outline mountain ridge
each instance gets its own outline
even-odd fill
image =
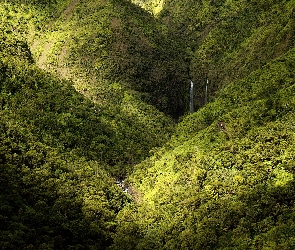
[[[295,46],[294,0],[282,1],[178,0],[166,0],[157,13],[152,9],[161,1],[136,1],[148,11],[126,0],[72,1],[17,1],[1,2],[0,9],[2,16],[0,40],[0,167],[0,205],[0,246],[4,249],[255,249],[294,249],[294,143],[294,113],[295,109],[294,88]],[[195,82],[194,105],[196,112],[188,114],[189,80]],[[123,179],[132,192],[133,197],[123,192],[114,182]],[[205,85],[209,81],[209,101],[205,104]],[[178,120],[177,125],[167,114]]]

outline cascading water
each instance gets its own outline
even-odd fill
[[[193,113],[194,111],[194,84],[191,80],[190,93],[190,112]]]

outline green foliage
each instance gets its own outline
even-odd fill
[[[1,119],[0,124],[1,208],[1,229],[0,244],[2,249],[37,249],[41,248],[54,249],[76,248],[80,247],[102,249],[109,245],[111,241],[111,235],[115,226],[115,215],[129,199],[114,185],[104,169],[104,158],[97,161],[89,161],[94,154],[89,146],[93,138],[107,135],[106,131],[101,129],[99,121],[92,110],[93,104],[84,98],[65,82],[56,79],[38,69],[24,60],[8,57],[0,61],[1,103],[0,113]]]
[[[51,29],[40,37],[35,38],[36,46],[33,51],[38,65],[62,76],[77,79],[84,75],[88,80],[91,87],[97,87],[107,80],[122,83],[126,88],[141,92],[140,98],[152,104],[162,111],[176,117],[183,113],[186,108],[186,95],[188,84],[186,77],[187,73],[187,65],[183,58],[182,48],[171,38],[162,33],[161,27],[152,16],[128,1],[100,1],[92,2],[86,1],[72,2],[60,16],[52,21]],[[85,80],[76,83],[77,88],[84,88]]]
[[[294,1],[240,1],[236,0],[202,1],[197,0],[141,1],[135,1],[152,12],[162,4],[163,9],[155,17],[127,0],[97,1],[8,1],[1,3],[0,72],[0,249],[229,249],[295,249],[294,200],[295,149],[294,124],[295,101],[294,96]],[[179,117],[186,109],[189,76],[197,84],[196,113],[182,117],[171,139],[163,146],[173,130],[173,122],[155,108],[142,101],[147,101],[166,113]],[[122,192],[110,176],[124,177],[127,173],[128,195]],[[203,88],[209,77],[210,102],[203,107]]]
[[[55,79],[50,75],[39,70],[33,65],[28,65],[24,62],[18,66],[11,57],[8,63],[2,62],[1,69],[1,95],[2,109],[11,111],[20,116],[20,119],[28,123],[38,140],[50,146],[75,153],[88,159],[102,161],[112,166],[119,165],[121,170],[124,165],[137,163],[149,154],[151,147],[159,146],[168,138],[163,129],[171,128],[169,119],[164,119],[163,115],[147,105],[139,102],[131,95],[126,93],[122,97],[120,89],[116,94],[114,88],[112,92],[113,98],[116,98],[117,104],[111,103],[115,106],[101,108],[85,98],[66,82]]]
[[[294,181],[294,108],[294,73],[295,51],[294,49],[251,74],[247,78],[232,83],[222,90],[217,98],[194,114],[184,117],[171,141],[151,157],[138,165],[128,180],[139,193],[136,207],[125,207],[118,215],[120,225],[112,248],[119,249],[124,232],[132,232],[137,238],[128,238],[130,242],[126,249],[272,249],[280,248],[287,249],[294,248]],[[225,129],[218,130],[219,121],[225,122]]]
[[[22,58],[26,58],[28,60],[32,62],[33,61],[32,56],[25,37],[26,37],[29,23],[29,19],[31,14],[28,10],[24,10],[28,12],[24,15],[12,6],[8,4],[1,4],[0,7],[1,18],[0,31],[0,56],[3,57],[10,55],[15,56]]]
[[[88,96],[94,101],[87,100],[65,81],[61,81],[39,70],[33,65],[28,65],[27,62],[33,63],[32,55],[28,46],[28,40],[38,38],[41,33],[37,31],[40,23],[44,22],[44,18],[50,14],[55,8],[64,6],[66,2],[59,1],[40,12],[36,5],[30,7],[22,5],[3,4],[1,11],[5,20],[2,24],[1,56],[5,59],[1,63],[1,95],[2,109],[8,109],[20,115],[22,119],[29,123],[39,140],[51,146],[62,150],[71,151],[88,159],[103,161],[112,166],[116,165],[121,169],[128,164],[137,163],[149,154],[149,150],[155,146],[159,146],[167,139],[172,128],[170,119],[166,118],[159,112],[145,104],[119,83],[114,83],[102,79],[94,85],[87,79],[83,78],[83,85],[75,85],[85,93],[89,89]],[[76,32],[75,37],[81,38],[86,24],[93,31],[98,29],[105,33],[106,42],[108,31],[105,27],[108,23],[106,18],[101,20],[102,27],[98,26],[94,15],[92,19],[80,20],[81,29]],[[79,80],[78,74],[83,74],[85,68],[82,64],[80,69],[75,70],[79,64],[79,59],[74,68],[70,67],[71,77]],[[45,56],[52,60],[51,69],[59,67],[59,61],[49,53]],[[59,50],[64,48],[60,40],[51,52],[59,56]],[[56,38],[61,39],[69,33],[62,33]],[[77,15],[85,10],[81,6],[77,11]],[[78,46],[86,46],[80,39]],[[35,41],[33,46],[37,48],[39,41]],[[31,19],[39,11],[35,21]],[[75,50],[72,43],[68,49]],[[101,18],[101,13],[96,13],[97,18]],[[103,10],[111,11],[106,5]],[[95,53],[93,59],[100,59]],[[65,63],[64,67],[69,67],[69,63]],[[35,31],[35,38],[31,37]],[[54,18],[47,21],[53,22]],[[88,44],[87,49],[92,49]],[[60,18],[64,18],[63,12]],[[69,23],[72,29],[73,23]],[[83,37],[86,41],[89,37]],[[90,20],[92,24],[86,23]],[[84,85],[88,80],[88,85]]]
[[[110,237],[115,225],[115,215],[129,199],[119,192],[118,188],[114,187],[111,180],[106,174],[98,162],[87,161],[72,154],[66,154],[39,142],[29,129],[29,125],[19,121],[17,116],[13,117],[7,112],[1,111],[0,131],[1,183],[1,209],[1,229],[0,244],[2,249],[38,249],[46,245],[48,249],[63,249],[83,247],[101,249],[110,244]]]
[[[132,165],[139,162],[148,155],[151,148],[159,146],[166,141],[173,127],[172,121],[154,108],[139,100],[136,93],[132,93],[119,83],[103,80],[101,86],[88,86],[91,91],[88,99],[74,89],[71,82],[60,79],[36,67],[29,46],[38,47],[33,41],[44,32],[45,22],[54,20],[64,13],[62,9],[67,1],[59,1],[48,5],[43,9],[45,3],[29,2],[24,5],[15,1],[0,6],[2,20],[1,25],[0,92],[0,139],[1,193],[0,223],[1,227],[0,242],[1,249],[106,249],[111,243],[117,224],[115,219],[116,215],[131,199],[118,188],[110,176],[123,176],[132,169]],[[52,51],[57,54],[58,49]]]
[[[271,60],[278,57],[294,47],[294,1],[251,1],[251,3],[243,1],[200,1],[196,0],[186,1],[167,1],[158,18],[169,27],[168,31],[175,34],[175,38],[186,42],[181,44],[185,49],[186,56],[190,66],[190,76],[194,82],[198,85],[196,102],[196,106],[203,106],[204,101],[204,91],[206,80],[209,77],[209,93],[212,98],[217,90],[234,80],[238,80],[243,78],[253,71],[261,67]]]
[[[165,2],[164,0],[131,0],[131,2],[140,6],[150,12],[154,14],[155,15],[159,14],[162,10],[164,6]]]

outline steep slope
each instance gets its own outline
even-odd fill
[[[49,51],[41,51],[40,56],[36,61],[39,66],[50,71],[64,70],[70,72],[61,76],[73,78],[78,89],[90,98],[92,102],[85,99],[77,93],[65,82],[57,84],[51,76],[38,71],[33,64],[34,60],[28,44],[32,45],[33,51],[38,49],[38,37],[47,32],[46,26],[52,29],[60,24],[63,17],[68,20],[71,16],[78,1],[59,1],[55,4],[48,5],[37,2],[22,4],[16,4],[1,4],[1,12],[4,20],[1,24],[1,57],[3,58],[2,103],[2,109],[9,109],[21,115],[22,119],[28,121],[36,126],[34,133],[38,134],[40,140],[51,146],[58,147],[69,150],[93,160],[100,160],[111,166],[123,167],[138,162],[147,156],[151,148],[161,145],[168,137],[173,126],[172,121],[154,108],[139,100],[138,94],[123,86],[122,83],[103,79],[93,80],[93,67],[86,68],[79,62],[70,66],[60,67],[46,63],[52,56],[50,49],[58,44],[58,39],[49,41],[45,46]],[[60,34],[61,37],[65,36],[66,29],[58,32],[51,31],[48,33]],[[112,19],[102,20],[102,25],[106,27]],[[78,55],[65,53],[64,56],[73,57]],[[84,46],[82,40],[75,46]],[[81,33],[86,26],[81,25]],[[88,7],[89,2],[80,8]],[[73,49],[69,46],[61,49]],[[11,67],[11,73],[5,69]],[[69,34],[74,30],[68,29]],[[47,85],[41,81],[48,81]],[[60,59],[63,55],[57,54]],[[42,83],[39,87],[37,81]],[[92,20],[94,26],[96,20]],[[87,42],[89,37],[84,38]],[[111,6],[116,6],[113,2]],[[102,6],[100,2],[98,7]],[[11,61],[12,65],[7,62]],[[85,88],[89,87],[89,91]]]
[[[75,87],[88,96],[105,95],[94,91],[102,91],[109,86],[108,80],[119,84],[135,91],[142,100],[147,101],[166,113],[176,117],[182,114],[186,108],[187,74],[187,66],[183,59],[182,47],[178,45],[163,33],[160,26],[150,14],[142,9],[126,0],[116,1],[86,1],[82,0],[72,2],[59,17],[51,20],[51,29],[35,37],[32,43],[33,52],[37,63],[40,67],[65,77],[75,79]]]
[[[294,249],[294,209],[295,205],[294,180],[294,113],[295,109],[294,86],[295,51],[294,46],[294,1],[227,1],[171,0],[163,2],[163,10],[154,17],[128,1],[123,0],[97,1],[75,0],[37,1],[20,1],[1,2],[0,79],[0,229],[0,247],[4,249],[228,249]],[[195,104],[197,112],[183,117],[171,139],[167,142],[173,128],[172,120],[142,100],[147,100],[166,113],[179,117],[186,109],[189,77],[196,83]],[[133,197],[124,194],[114,183],[111,174],[124,177],[129,172],[127,181]],[[209,79],[210,102],[204,105],[204,88]],[[136,1],[151,10],[158,1]]]
[[[295,204],[294,181],[294,164],[295,132],[294,121],[295,101],[294,96],[295,78],[294,74],[295,60],[295,50],[293,49],[281,57],[249,75],[243,80],[232,83],[220,93],[218,98],[194,114],[186,117],[178,126],[177,134],[169,143],[152,157],[138,165],[136,170],[128,180],[138,192],[137,204],[125,208],[119,215],[120,225],[114,249],[120,249],[122,244],[128,249],[273,249],[280,247],[286,249],[294,249],[294,208]],[[217,128],[220,121],[224,123],[224,128]]]
[[[179,124],[173,138],[161,149],[156,151],[153,156],[138,165],[128,181],[137,192],[136,203],[125,207],[118,216],[120,226],[115,237],[114,249],[139,249],[294,249],[294,209],[295,205],[294,180],[294,150],[295,146],[294,121],[295,52],[294,47],[294,1],[197,1],[167,1],[159,17],[168,24],[167,31],[188,39],[187,46],[190,63],[190,75],[199,85],[195,106],[203,106],[205,83],[208,76],[211,90],[211,101],[193,114],[185,116]],[[214,96],[212,92],[218,89]]]
[[[37,47],[32,41],[45,32],[47,28],[55,24],[49,21],[64,15],[69,18],[76,2],[58,1],[49,5],[38,1],[17,1],[0,4],[0,10],[2,21],[0,25],[0,152],[0,249],[105,249],[111,244],[116,225],[116,215],[123,206],[131,201],[131,197],[123,193],[114,182],[113,175],[126,175],[126,167],[143,160],[149,153],[150,149],[166,141],[173,127],[172,121],[153,107],[144,103],[118,83],[109,81],[107,86],[103,86],[103,94],[98,96],[104,103],[94,102],[75,90],[71,81],[62,80],[56,76],[37,67],[29,46]],[[44,63],[50,53],[43,54]]]
[[[197,86],[196,93],[196,101],[195,105],[198,107],[203,106],[207,79],[209,80],[209,89],[210,99],[214,98],[215,93],[218,89],[234,80],[242,79],[254,70],[258,69],[273,59],[278,57],[294,46],[294,32],[295,28],[294,17],[294,1],[250,1],[252,2],[223,0],[213,1],[202,1],[198,0],[178,1],[170,0],[165,2],[163,9],[158,16],[159,20],[167,25],[171,34],[175,34],[176,38],[185,42],[183,45],[187,54],[187,58],[190,62],[190,76]]]
[[[98,249],[104,248],[110,244],[116,214],[129,199],[114,184],[104,167],[106,158],[96,158],[98,144],[94,144],[92,139],[105,137],[110,134],[101,118],[94,115],[93,104],[84,98],[71,87],[68,83],[60,81],[45,73],[32,64],[18,58],[8,57],[0,60],[0,104],[0,173],[1,184],[0,189],[0,218],[1,224],[0,243],[1,249],[28,249],[32,248],[61,249],[72,247],[94,247]]]

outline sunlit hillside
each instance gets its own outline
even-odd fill
[[[101,0],[100,1],[72,0],[64,9],[58,17],[53,17],[47,22],[48,28],[33,37],[31,43],[32,52],[39,67],[68,79],[72,79],[77,89],[102,105],[105,100],[99,100],[99,90],[103,92],[105,88],[109,88],[110,83],[116,82],[119,86],[136,91],[137,96],[156,107],[160,110],[176,118],[186,112],[186,93],[188,85],[187,74],[188,65],[184,59],[183,48],[163,32],[161,26],[151,14],[127,0],[118,1],[114,0],[106,2]]]
[[[157,18],[167,25],[167,30],[171,36],[176,35],[176,40],[186,41],[187,58],[190,62],[189,76],[195,82],[194,105],[198,110],[193,114],[184,116],[171,140],[151,157],[136,166],[135,170],[127,179],[137,191],[136,203],[125,207],[118,215],[120,223],[115,239],[114,249],[119,249],[123,244],[128,249],[291,249],[295,247],[294,235],[294,151],[295,145],[294,128],[294,86],[295,81],[294,76],[295,61],[294,38],[295,25],[294,21],[295,1],[253,1],[249,2],[237,1],[172,1],[166,1],[164,8]],[[209,102],[204,107],[205,97],[205,85],[208,80]]]
[[[164,1],[166,0],[131,0],[131,2],[137,5],[138,5],[156,16],[162,11],[166,2]]]
[[[47,249],[178,250],[295,249],[295,182],[295,1],[189,0],[142,1],[130,0],[58,0],[52,1],[30,0],[8,0],[0,2],[0,249]],[[193,105],[195,112],[189,112]]]
[[[295,138],[294,115],[295,108],[294,89],[295,49],[283,56],[252,73],[245,79],[232,83],[220,92],[219,97],[195,113],[186,117],[178,126],[176,134],[167,145],[136,167],[136,171],[129,177],[129,181],[140,194],[136,204],[125,207],[119,214],[120,226],[116,241],[116,250],[123,243],[129,246],[124,249],[193,249],[275,249],[279,246],[285,249],[292,249],[294,245],[294,159]],[[131,232],[127,239],[126,232]]]
[[[160,112],[154,107],[142,101],[138,92],[129,86],[125,86],[120,79],[97,77],[93,74],[94,68],[90,67],[90,73],[82,63],[73,59],[76,54],[68,52],[73,48],[69,46],[61,47],[61,54],[57,54],[56,46],[66,37],[75,41],[75,37],[69,37],[72,31],[66,25],[66,21],[78,5],[78,1],[60,1],[48,4],[31,1],[8,1],[0,5],[1,18],[0,65],[0,161],[1,170],[0,221],[0,249],[104,249],[112,243],[112,236],[116,227],[116,215],[121,208],[131,200],[131,196],[124,193],[115,183],[116,178],[123,178],[133,165],[146,158],[152,148],[160,146],[167,140],[174,126],[172,119]],[[108,26],[110,19],[101,20],[102,25]],[[78,45],[83,45],[83,41],[79,41]]]

